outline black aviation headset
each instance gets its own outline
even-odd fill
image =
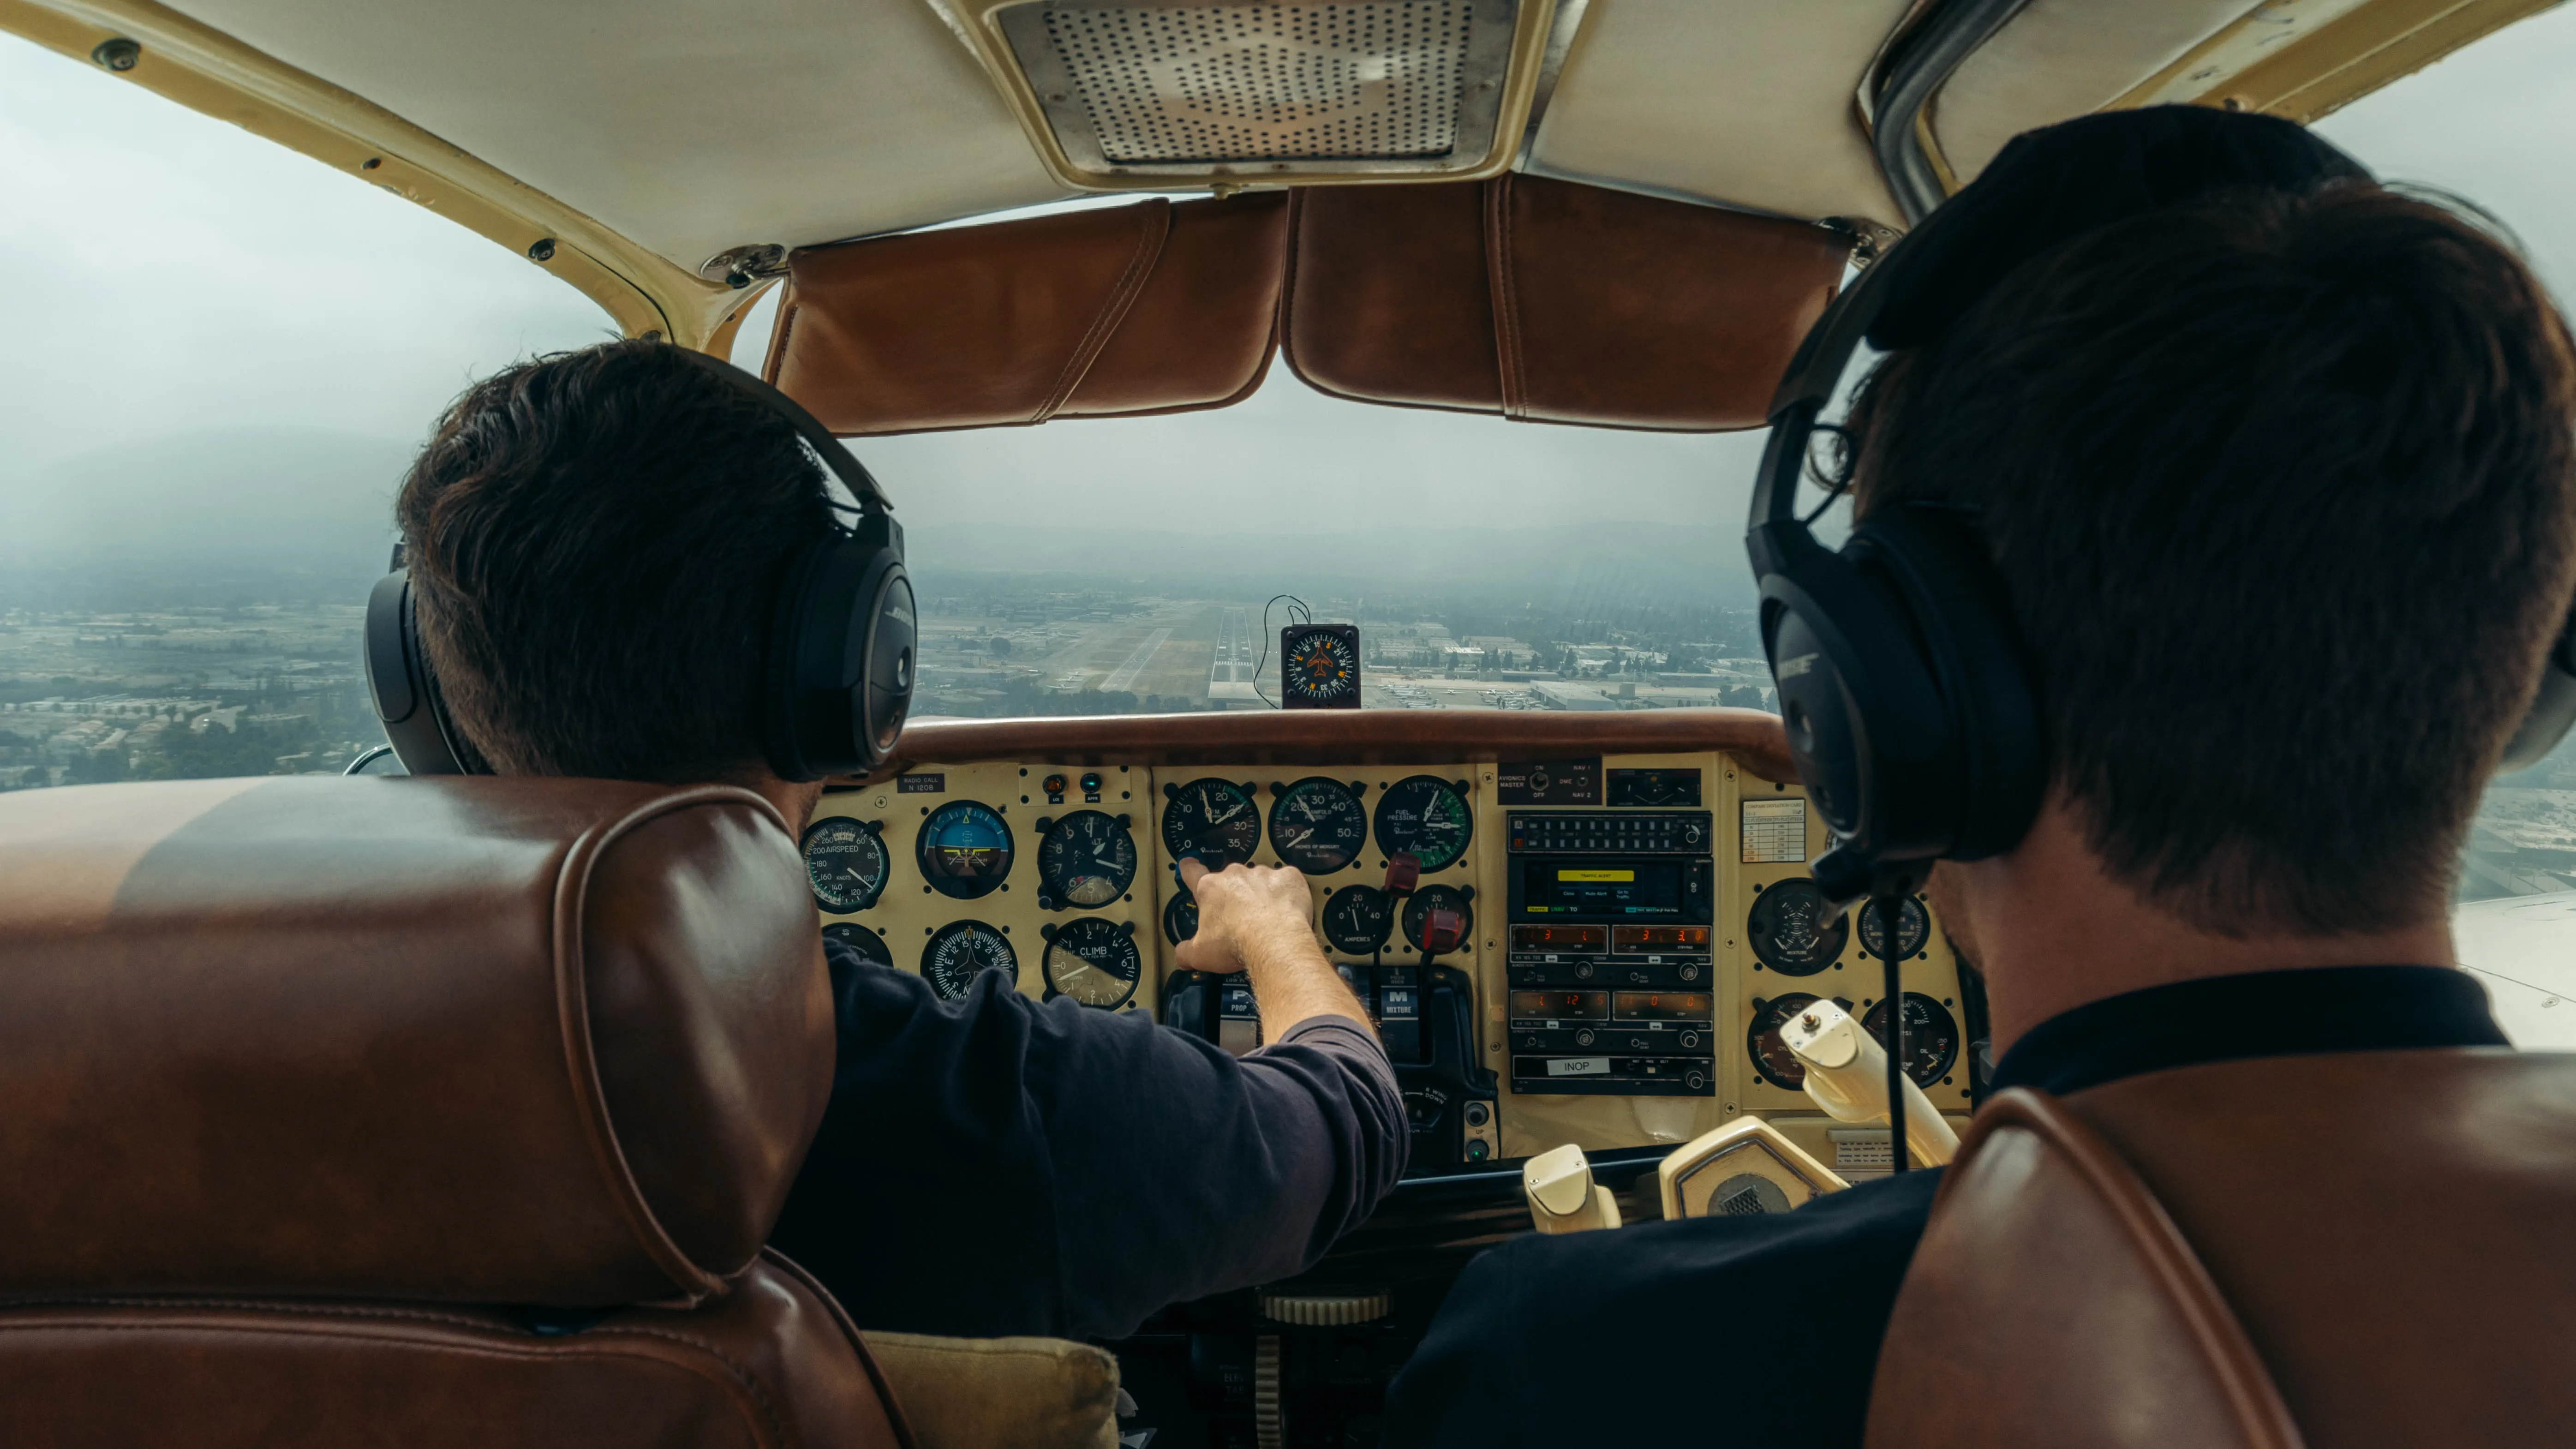
[[[866,772],[891,755],[908,711],[915,679],[916,609],[903,558],[903,537],[884,492],[862,464],[807,410],[762,380],[710,355],[675,347],[672,353],[770,408],[789,421],[818,460],[849,490],[859,517],[799,550],[776,582],[766,639],[761,728],[766,764],[780,778],[799,781]],[[367,673],[372,699],[398,760],[413,775],[490,773],[487,763],[457,729],[420,646],[403,548],[397,545],[391,571],[371,592],[365,633]]]
[[[2015,138],[1977,181],[1932,214],[1830,306],[1798,348],[1771,406],[1769,438],[1751,504],[1746,546],[1760,587],[1760,625],[1792,754],[1833,845],[1812,867],[1817,886],[1837,905],[1914,890],[1936,859],[1979,860],[2012,849],[2028,830],[2046,788],[2044,738],[2030,669],[2016,638],[2001,583],[1982,545],[1950,509],[1908,501],[1872,509],[1838,553],[1823,546],[1796,512],[1798,485],[1824,410],[1863,340],[1884,351],[1928,343],[2026,260],[2105,225],[2222,189],[2255,187],[2301,192],[2370,173],[2334,147],[2287,120],[2192,107],[2165,107],[2087,117]],[[2576,617],[2552,648],[2541,691],[2504,755],[2507,770],[2538,762],[2576,722]]]

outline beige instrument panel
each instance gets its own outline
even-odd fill
[[[1829,933],[1809,933],[1812,949],[1785,974],[1760,958],[1747,925],[1764,892],[1803,880],[1825,837],[1799,786],[1762,779],[1725,752],[1599,756],[1601,776],[1620,770],[1698,771],[1701,809],[1710,816],[1712,1053],[1706,1095],[1576,1095],[1515,1090],[1511,1029],[1510,817],[1651,815],[1592,804],[1570,809],[1505,803],[1496,781],[1514,772],[1510,764],[1132,766],[1043,759],[923,765],[896,777],[826,791],[814,819],[853,818],[876,832],[886,860],[885,886],[867,910],[822,913],[827,925],[846,923],[876,934],[896,969],[921,972],[927,948],[956,922],[981,922],[1009,943],[1023,995],[1048,998],[1047,937],[1076,919],[1096,916],[1135,942],[1141,976],[1131,997],[1113,1009],[1156,1013],[1175,961],[1163,920],[1179,889],[1162,827],[1178,793],[1210,780],[1250,791],[1262,824],[1251,858],[1260,865],[1282,864],[1268,827],[1283,790],[1316,775],[1356,788],[1373,821],[1357,859],[1308,883],[1318,914],[1334,892],[1352,884],[1381,885],[1389,857],[1373,819],[1388,790],[1421,775],[1462,787],[1473,817],[1469,840],[1453,861],[1421,874],[1418,887],[1456,887],[1469,897],[1470,927],[1457,950],[1436,959],[1473,983],[1473,1051],[1498,1080],[1490,1124],[1471,1118],[1483,1158],[1518,1159],[1571,1141],[1591,1151],[1683,1143],[1748,1112],[1762,1116],[1845,1177],[1884,1170],[1886,1133],[1835,1124],[1787,1079],[1785,1052],[1758,1061],[1753,1026],[1766,1010],[1794,995],[1834,998],[1863,1015],[1880,1005],[1882,969],[1848,919],[1837,951]],[[1903,964],[1911,1032],[1930,1018],[1944,1039],[1920,1050],[1927,1068],[1946,1053],[1948,1069],[1924,1085],[1935,1106],[1963,1120],[1969,1106],[1966,1017],[1954,956],[1925,906],[1921,941]],[[1085,809],[1121,820],[1134,848],[1134,879],[1113,898],[1088,907],[1041,899],[1038,857],[1047,825]],[[920,834],[941,808],[966,803],[984,805],[1008,830],[1012,849],[1000,883],[971,900],[933,889],[920,867]],[[1382,963],[1414,961],[1403,927],[1392,925]],[[1335,962],[1367,965],[1369,956],[1326,949]],[[1899,930],[1901,944],[1919,928],[1910,912]]]

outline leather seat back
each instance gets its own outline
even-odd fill
[[[2562,1443],[2576,1409],[2576,1237],[2576,1056],[2476,1049],[2357,1053],[2228,1062],[2148,1074],[2057,1099],[2008,1091],[1982,1111],[1946,1181],[1896,1307],[1873,1390],[1868,1440],[1874,1445],[2301,1445],[2330,1449],[2445,1443],[2502,1445]]]
[[[31,1443],[884,1445],[901,1435],[861,1341],[827,1293],[762,1247],[824,1108],[834,1059],[831,1003],[794,840],[770,804],[740,789],[556,780],[282,778],[63,789],[0,796],[0,1183],[0,1440]]]

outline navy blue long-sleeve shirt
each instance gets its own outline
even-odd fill
[[[1383,1441],[1391,1449],[1686,1443],[1757,1449],[1861,1445],[1876,1357],[1942,1174],[1930,1169],[1865,1182],[1783,1214],[1688,1219],[1603,1232],[1522,1238],[1477,1257],[1449,1294],[1425,1339],[1391,1387]],[[2058,1096],[2155,1070],[2250,1057],[2508,1044],[2491,1017],[2483,988],[2464,971],[2420,966],[2364,966],[2277,971],[2193,980],[2114,996],[2070,1010],[2033,1028],[1997,1063],[1993,1089],[2026,1085]]]
[[[961,999],[942,1002],[919,976],[867,962],[842,942],[825,941],[838,1025],[838,1055],[831,1101],[771,1241],[821,1279],[863,1328],[974,1336],[1123,1337],[1160,1306],[1298,1273],[1372,1210],[1402,1173],[1409,1137],[1401,1097],[1381,1045],[1363,1025],[1340,1018],[1312,1018],[1241,1060],[1135,1013],[1102,1013],[1063,999],[1040,1004],[1018,995],[1002,973],[983,973]]]

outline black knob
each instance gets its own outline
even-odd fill
[[[1577,1031],[1575,1040],[1578,1046],[1591,1046],[1595,1040],[1595,1033],[1588,1029]]]
[[[1466,1125],[1472,1128],[1482,1128],[1490,1119],[1490,1110],[1485,1102],[1471,1101],[1464,1105],[1463,1116]]]

